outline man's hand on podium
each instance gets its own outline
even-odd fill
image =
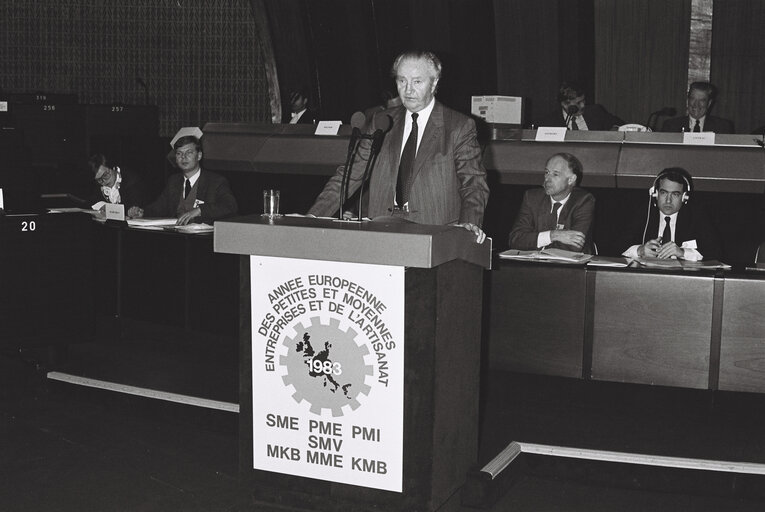
[[[463,227],[465,229],[475,234],[476,236],[476,243],[480,244],[483,243],[486,238],[486,235],[480,227],[474,224],[470,223],[456,223],[455,226]]]

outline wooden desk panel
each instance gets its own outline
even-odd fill
[[[582,185],[586,187],[615,187],[616,183],[614,175],[617,167],[621,145],[614,143],[580,142],[572,143],[563,142],[502,141],[493,141],[485,150],[483,162],[487,169],[497,171],[500,183],[511,184],[542,185],[545,165],[548,158],[557,152],[567,152],[575,155],[582,163],[585,170]]]
[[[532,373],[582,378],[582,365],[585,315],[585,272],[581,266],[566,266],[503,262],[499,267],[491,272],[490,295],[489,346],[490,368]]]
[[[765,392],[765,280],[755,279],[749,280],[729,277],[725,282],[721,343],[719,389],[731,391]]]
[[[595,285],[592,365],[591,378],[598,380],[627,382],[706,389],[708,384],[714,278],[685,275],[598,271]]]

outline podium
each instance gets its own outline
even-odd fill
[[[391,219],[361,223],[287,216],[271,219],[257,215],[215,222],[215,251],[241,255],[240,316],[240,472],[256,503],[325,511],[430,511],[458,501],[457,492],[477,459],[479,380],[483,270],[491,263],[491,241],[477,245],[472,234],[461,228],[415,224]]]

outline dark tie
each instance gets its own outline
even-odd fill
[[[190,181],[189,179],[185,179],[184,195],[184,199],[188,198],[189,195],[191,191],[191,186]]]
[[[574,130],[579,130],[579,128],[576,122],[576,118],[572,117],[571,122],[571,129]]]
[[[399,206],[403,206],[408,202],[409,182],[411,178],[412,170],[416,154],[417,146],[418,128],[417,121],[418,113],[411,113],[412,120],[411,131],[403,149],[401,156],[396,188],[396,192],[397,202]]]
[[[701,131],[700,127],[700,123],[698,119],[696,119],[695,124],[693,130],[693,132],[699,132]]]
[[[554,202],[552,209],[552,214],[556,216],[556,220],[557,218],[557,213],[561,206],[561,203],[559,202]]]
[[[665,225],[662,236],[662,244],[669,242],[672,240],[670,225],[670,218],[669,216],[665,216]]]

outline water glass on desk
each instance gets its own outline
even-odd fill
[[[263,211],[263,216],[267,217],[272,218],[280,216],[279,211],[280,191],[272,189],[265,189],[263,192],[263,202],[264,206]]]

